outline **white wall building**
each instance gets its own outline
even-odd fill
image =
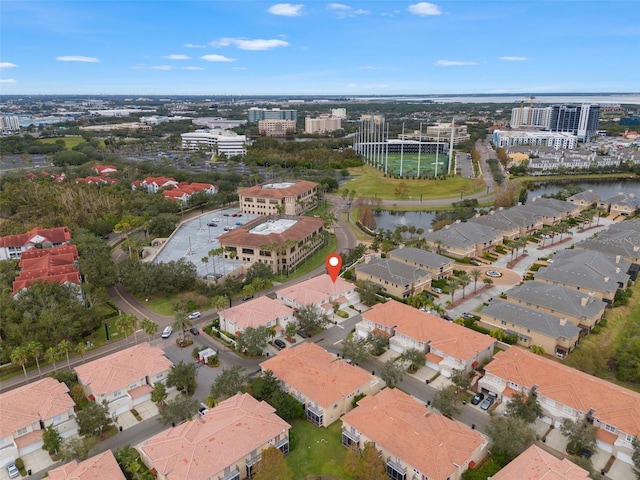
[[[552,107],[521,107],[517,108],[512,108],[510,127],[514,129],[525,128],[548,128],[550,122]]]
[[[502,148],[517,145],[525,145],[548,146],[558,149],[572,149],[577,147],[578,143],[578,137],[572,134],[561,132],[531,131],[512,131],[494,130],[493,142],[496,147]]]
[[[341,118],[331,117],[324,115],[317,118],[307,117],[305,119],[305,133],[322,133],[341,129]]]
[[[226,130],[196,130],[198,131],[181,134],[182,144],[182,149],[197,150],[202,146],[212,148],[216,148],[218,154],[224,154],[228,157],[240,155],[243,156],[246,154],[246,136],[238,134],[234,132]]]

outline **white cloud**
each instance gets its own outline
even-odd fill
[[[426,2],[420,2],[415,4],[409,5],[408,10],[412,14],[420,16],[428,16],[441,15],[442,13],[438,6],[434,4]]]
[[[298,4],[283,3],[279,4],[275,4],[268,9],[269,13],[276,15],[292,17],[302,15],[303,4]]]
[[[353,88],[354,88],[358,86],[356,83],[350,83],[346,85],[348,86],[346,87]]]
[[[201,56],[200,59],[210,62],[231,62],[235,61],[235,59],[229,58],[223,55],[209,54],[207,55]]]
[[[167,65],[158,65],[156,66],[151,66],[150,69],[155,70],[161,70],[166,71],[173,70],[174,67]]]
[[[94,63],[98,63],[99,59],[95,57],[77,56],[60,56],[56,58],[56,60],[66,62],[75,62]]]
[[[0,84],[12,84],[17,83],[15,79],[10,78],[8,79],[0,79]]]
[[[185,46],[183,47],[190,48],[204,48],[207,46],[205,45],[195,44],[191,43],[187,43],[183,45]]]
[[[9,62],[0,62],[0,69],[6,69],[13,68],[17,67],[17,65]]]
[[[342,18],[359,16],[360,15],[368,15],[371,13],[369,10],[359,9],[355,10],[350,6],[338,3],[332,3],[327,6],[327,9],[333,10],[337,18],[342,19]]]
[[[366,70],[373,70],[374,68],[373,66],[365,65],[366,66],[362,66],[361,69]]]
[[[163,58],[171,60],[187,60],[191,59],[191,57],[181,54],[171,54],[163,57]]]
[[[513,56],[502,56],[504,57],[499,57],[500,60],[509,61],[526,61],[529,59],[525,57]]]
[[[248,67],[244,67],[236,66],[237,67],[232,67],[232,70],[246,70],[247,68]]]
[[[261,50],[267,50],[275,48],[289,46],[289,43],[283,40],[273,39],[257,39],[251,40],[243,38],[230,38],[226,37],[209,43],[215,47],[235,46],[240,49],[256,51]]]
[[[204,68],[195,66],[189,66],[185,67],[181,67],[185,70],[204,70]]]
[[[437,66],[447,67],[450,66],[461,66],[474,65],[478,65],[478,63],[477,62],[469,61],[459,61],[443,60],[439,60],[434,64]]]

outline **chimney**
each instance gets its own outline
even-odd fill
[[[589,299],[588,297],[581,297],[580,303],[582,307],[586,307]]]
[[[621,270],[619,267],[617,268],[616,269],[616,274],[620,274]]]
[[[621,255],[616,255],[615,259],[615,263],[618,264],[620,263],[621,259]]]
[[[603,280],[605,282],[603,283],[608,283],[610,279],[608,276],[605,276]]]
[[[561,326],[565,326],[567,322],[567,318],[565,317],[564,317],[559,320],[560,327]]]

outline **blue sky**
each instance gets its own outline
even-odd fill
[[[480,0],[427,2],[383,1],[356,1],[330,2],[314,0],[291,3],[235,0],[181,1],[70,1],[1,0],[0,5],[0,94],[172,94],[235,95],[275,94],[360,95],[589,92],[638,92],[640,88],[640,26],[637,1],[530,1],[508,0],[489,2]]]

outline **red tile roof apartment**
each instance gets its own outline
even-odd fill
[[[245,331],[248,327],[257,328],[263,326],[268,328],[271,327],[276,327],[277,336],[281,336],[283,330],[289,322],[295,321],[293,314],[293,310],[276,300],[273,300],[266,296],[262,296],[252,300],[218,312],[220,323],[220,329],[223,331],[238,334]]]
[[[382,382],[361,368],[350,364],[330,353],[314,343],[304,343],[295,347],[282,350],[275,356],[261,363],[260,367],[263,372],[270,370],[281,382],[283,389],[301,402],[305,407],[307,419],[318,426],[327,427],[352,408],[351,403],[354,397],[360,394],[370,395],[376,392],[382,387]]]
[[[48,471],[48,480],[127,480],[124,475],[111,450],[107,450],[106,452],[99,454],[80,462],[74,460],[57,468]]]
[[[62,285],[66,284],[71,285],[79,286],[81,282],[79,269],[75,266],[78,258],[78,253],[75,245],[61,245],[63,246],[41,249],[33,248],[22,253],[21,258],[19,263],[20,271],[13,283],[13,296],[27,288],[37,281],[56,282]],[[78,287],[77,292],[78,300],[82,299],[81,291]]]
[[[43,248],[49,248],[63,245],[71,242],[71,232],[67,226],[54,228],[41,228],[37,227],[24,234],[12,235],[0,237],[0,260],[11,259],[19,259],[24,251],[34,248],[42,247]]]
[[[334,283],[328,274],[323,274],[276,291],[277,299],[283,303],[295,309],[311,305],[315,305],[321,308],[327,312],[332,312],[333,308],[333,303],[337,302],[342,309],[360,302],[359,295],[355,290],[355,285],[339,277]]]
[[[561,459],[555,457],[539,447],[533,445],[512,461],[500,471],[491,477],[491,480],[511,480],[515,479],[522,480],[588,480],[590,477],[587,471],[565,458]]]
[[[159,480],[199,480],[218,479],[235,480],[247,478],[253,473],[253,466],[260,460],[262,451],[272,446],[279,449],[286,454],[289,450],[289,433],[290,425],[276,415],[273,407],[263,401],[258,401],[246,393],[236,395],[222,402],[203,416],[164,431],[144,442],[140,448],[141,458],[148,467],[157,470]]]
[[[480,390],[494,392],[504,401],[509,401],[509,397],[516,391],[527,393],[534,389],[544,413],[543,421],[558,427],[564,418],[577,420],[585,417],[600,429],[598,435],[598,447],[625,462],[632,464],[632,439],[640,434],[640,394],[517,347],[512,347],[507,350],[497,353],[494,358],[485,368],[485,375],[479,382]]]
[[[356,446],[363,449],[365,442],[373,442],[385,461],[387,474],[392,478],[427,478],[431,480],[458,480],[467,469],[482,460],[486,454],[488,442],[480,433],[458,422],[430,411],[424,405],[400,390],[387,388],[372,396],[365,397],[359,401],[357,407],[342,417],[343,428],[342,443],[348,447]]]

